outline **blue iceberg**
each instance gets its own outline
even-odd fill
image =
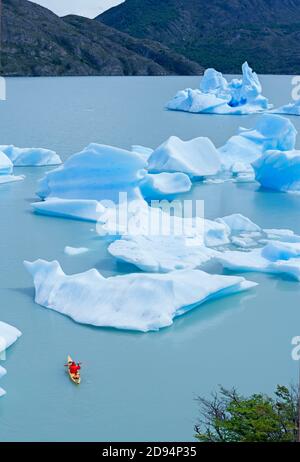
[[[300,151],[298,150],[285,151],[273,150],[266,151],[266,152],[252,164],[255,171],[255,179],[263,188],[277,190],[284,192],[300,192]]]
[[[0,149],[11,161],[15,166],[47,166],[58,165],[62,163],[61,159],[54,151],[46,149],[40,148],[20,148],[13,145],[0,145]]]
[[[206,69],[200,85],[200,89],[194,89],[189,88],[179,91],[171,101],[167,105],[167,109],[198,113],[209,113],[229,115],[240,115],[266,111],[272,107],[269,103],[267,98],[262,95],[262,87],[257,75],[249,66],[246,61],[242,67],[242,79],[233,79],[230,83],[225,79],[222,74],[214,69]]]
[[[221,160],[223,169],[234,173],[235,170],[249,172],[249,169],[252,170],[251,163],[260,158],[266,150],[274,149],[282,151],[294,149],[296,142],[297,131],[292,123],[289,119],[277,115],[269,114],[263,114],[257,121],[253,129],[240,128],[238,134],[232,137],[218,150]]]

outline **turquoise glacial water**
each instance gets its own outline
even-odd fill
[[[259,274],[244,274],[250,279],[259,282],[259,286],[250,292],[210,302],[176,320],[173,326],[156,333],[141,334],[79,325],[65,317],[35,304],[31,278],[23,268],[23,259],[58,259],[67,273],[75,273],[95,267],[105,275],[113,275],[135,270],[129,266],[118,264],[108,255],[105,242],[98,238],[91,223],[37,216],[32,213],[30,203],[34,201],[37,181],[48,168],[18,168],[15,173],[27,175],[25,181],[0,186],[0,319],[18,327],[23,333],[21,339],[9,350],[6,361],[0,362],[9,372],[0,384],[7,390],[7,396],[0,400],[0,441],[193,441],[193,426],[197,418],[196,395],[207,396],[221,384],[227,387],[235,386],[243,393],[272,392],[277,383],[286,384],[297,379],[297,364],[291,360],[291,338],[300,334],[299,284],[288,279]],[[1,144],[54,148],[64,159],[90,142],[100,142],[128,148],[132,143],[155,147],[173,133],[185,139],[203,135],[209,136],[219,146],[241,126],[251,127],[258,116],[204,116],[164,111],[163,104],[180,88],[198,85],[198,78],[57,78],[7,79],[8,100],[0,103]],[[225,184],[216,185],[197,184],[187,197],[205,200],[206,217],[212,218],[240,211],[264,227],[292,228],[300,234],[299,197],[285,194],[259,191],[257,184]],[[277,105],[290,101],[291,77],[262,77],[265,93]],[[68,380],[63,367],[68,352],[83,363],[83,383],[78,389]],[[88,247],[94,251],[78,256],[66,256],[63,251],[65,245]],[[300,129],[300,119],[293,117],[293,121]]]

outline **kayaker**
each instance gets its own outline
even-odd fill
[[[79,363],[77,364],[73,361],[69,366],[69,370],[71,374],[78,375],[78,373],[81,368],[80,364]]]

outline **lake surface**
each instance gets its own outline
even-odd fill
[[[156,333],[141,334],[79,325],[70,319],[35,304],[31,277],[26,273],[22,261],[39,258],[59,260],[67,273],[75,273],[95,267],[107,276],[132,271],[132,267],[116,264],[107,252],[105,243],[97,236],[91,223],[39,216],[32,213],[30,203],[34,201],[37,182],[49,168],[15,168],[16,174],[26,174],[25,181],[0,186],[0,320],[10,323],[23,331],[23,336],[8,352],[6,361],[0,362],[9,372],[0,384],[7,390],[7,396],[0,400],[0,441],[193,441],[193,427],[197,418],[196,395],[207,396],[221,384],[226,387],[236,386],[242,393],[272,392],[277,384],[288,384],[297,378],[297,365],[291,358],[291,338],[300,334],[299,283],[283,278],[253,273],[244,275],[260,284],[252,291],[207,303],[175,321],[173,326]],[[258,116],[222,116],[196,115],[164,111],[163,106],[178,89],[198,86],[199,78],[91,78],[16,78],[7,80],[7,102],[0,102],[0,144],[13,144],[24,147],[34,146],[54,149],[65,159],[91,142],[105,143],[126,148],[133,144],[155,147],[172,134],[188,139],[198,136],[208,136],[219,146],[241,126],[251,127]],[[266,228],[290,228],[300,233],[299,196],[259,191],[257,184],[238,184],[227,183],[218,185],[197,184],[188,197],[205,200],[206,217],[210,219],[239,211]],[[291,77],[262,77],[264,92],[276,106],[291,100]],[[78,389],[68,380],[63,367],[68,352],[83,363],[83,382]],[[66,256],[63,251],[65,245],[88,247],[94,251],[78,256]],[[300,129],[300,118],[292,117],[293,122]]]

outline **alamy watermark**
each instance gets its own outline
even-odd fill
[[[177,200],[172,201],[164,200],[152,200],[149,204],[139,199],[129,201],[126,192],[120,192],[117,203],[109,200],[105,201],[100,201],[97,207],[97,211],[98,219],[96,227],[97,233],[102,236],[110,235],[135,236],[167,236],[198,237],[197,244],[203,243],[204,235],[204,200],[185,200],[181,201]]]
[[[300,76],[294,76],[292,79],[291,84],[292,82],[292,90],[291,95],[293,100],[295,101],[299,101],[300,99]]]

